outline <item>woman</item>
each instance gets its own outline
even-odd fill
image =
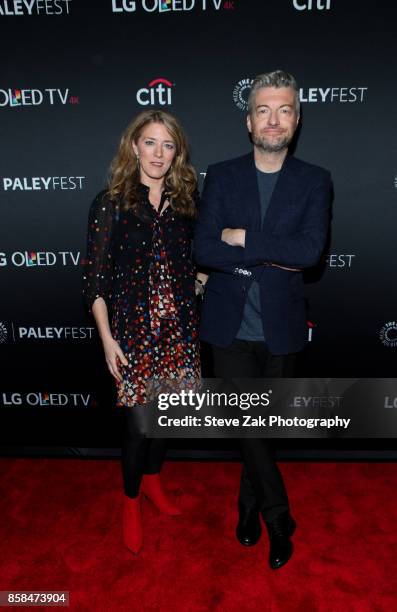
[[[117,384],[117,405],[125,407],[126,423],[122,452],[122,467],[125,497],[123,526],[125,544],[136,554],[142,546],[141,493],[152,500],[162,512],[172,515],[181,513],[161,488],[159,474],[166,450],[165,440],[146,438],[143,416],[147,409],[146,382],[150,379],[172,379],[197,380],[200,374],[195,287],[195,273],[191,258],[191,242],[195,213],[196,175],[189,162],[186,140],[178,122],[171,114],[158,110],[149,110],[139,114],[124,131],[117,154],[112,164],[109,188],[95,198],[89,213],[87,262],[84,278],[84,293],[97,325],[108,367]]]

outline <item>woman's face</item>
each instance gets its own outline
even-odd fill
[[[140,178],[142,183],[146,183],[154,180],[162,183],[171,165],[176,153],[176,147],[173,138],[163,124],[153,122],[144,127],[136,143],[133,143],[133,149],[135,153],[139,158],[140,166]]]

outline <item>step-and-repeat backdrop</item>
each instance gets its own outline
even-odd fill
[[[397,11],[390,3],[365,0],[125,0],[0,0],[1,59],[0,88],[1,163],[0,172],[1,223],[0,256],[0,348],[2,359],[0,393],[1,442],[5,444],[84,447],[108,447],[117,445],[117,427],[112,404],[112,382],[105,368],[93,321],[86,315],[80,295],[88,208],[96,193],[106,186],[108,168],[125,125],[139,112],[154,106],[176,113],[185,128],[201,186],[208,165],[250,151],[245,124],[247,98],[252,78],[259,73],[281,68],[294,73],[301,89],[302,121],[295,156],[330,169],[334,182],[333,226],[329,248],[321,265],[306,275],[308,306],[308,347],[301,360],[300,373],[305,376],[394,377],[396,370],[397,344],[397,316],[395,258],[397,175],[396,147],[397,119],[394,62],[397,52],[395,26]],[[203,352],[207,376],[211,365]]]

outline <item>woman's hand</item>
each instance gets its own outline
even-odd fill
[[[109,370],[112,375],[118,382],[122,382],[122,377],[119,368],[120,364],[126,366],[128,365],[128,361],[122,351],[118,343],[110,336],[103,340],[103,345],[105,356],[106,362]]]
[[[200,272],[198,272],[196,276],[195,283],[195,292],[196,296],[203,296],[205,288],[205,285],[208,279],[208,275],[204,273]]]

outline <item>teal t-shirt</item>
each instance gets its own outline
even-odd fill
[[[261,315],[260,292],[258,281],[253,281],[248,292],[240,328],[236,336],[238,340],[265,341]],[[257,169],[257,176],[261,210],[261,218],[262,226],[280,171],[272,173],[265,173]]]

